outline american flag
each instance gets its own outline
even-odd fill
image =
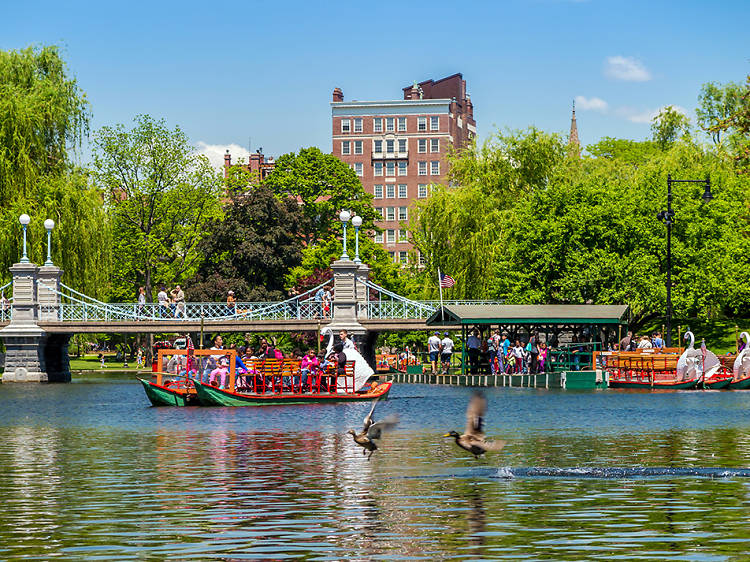
[[[454,286],[455,284],[455,280],[451,277],[449,275],[443,274],[441,272],[440,279],[440,286],[443,288],[449,288]]]

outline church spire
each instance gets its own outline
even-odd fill
[[[578,133],[575,111],[575,100],[573,100],[572,114],[570,131],[569,142],[568,144],[571,154],[580,155],[580,143]]]

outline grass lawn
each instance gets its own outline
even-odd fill
[[[88,370],[105,371],[110,370],[138,372],[135,361],[128,363],[128,368],[124,368],[122,362],[115,362],[115,354],[105,354],[105,363],[106,367],[101,368],[98,354],[92,354],[90,355],[83,355],[79,358],[72,356],[70,358],[70,366],[71,370]]]
[[[678,343],[678,327],[682,327],[679,334],[683,335],[688,328],[695,336],[695,348],[700,347],[701,338],[705,338],[708,349],[719,355],[730,353],[735,354],[735,326],[737,326],[737,337],[744,331],[750,332],[750,319],[733,318],[731,319],[709,320],[709,321],[693,319],[673,320],[673,346],[685,345],[684,340]],[[643,333],[650,333],[661,329],[661,325],[648,327]]]

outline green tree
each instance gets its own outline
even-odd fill
[[[142,115],[135,118],[135,126],[129,131],[122,125],[101,128],[94,136],[94,162],[96,179],[105,192],[112,220],[114,275],[113,298],[132,300],[140,284],[145,285],[147,301],[152,301],[154,285],[182,282],[193,277],[204,256],[198,246],[212,224],[221,219],[220,197],[223,189],[222,179],[203,155],[197,155],[181,128],[168,129],[164,121]]]
[[[721,144],[721,135],[727,130],[720,126],[729,120],[741,106],[742,96],[742,85],[732,82],[722,85],[712,82],[703,85],[698,97],[699,105],[696,109],[697,121],[700,127],[709,134],[715,144]]]
[[[750,172],[750,75],[748,75],[745,85],[740,92],[736,107],[730,116],[713,125],[709,130],[711,132],[733,132],[730,136],[731,142],[731,151],[741,172],[746,173]]]
[[[653,139],[662,150],[665,150],[680,138],[690,136],[689,118],[677,110],[673,106],[669,105],[660,110],[659,114],[653,118],[651,127]]]
[[[80,145],[88,130],[89,106],[86,97],[70,74],[56,47],[49,46],[18,51],[0,51],[0,279],[8,279],[7,268],[21,257],[21,227],[18,222],[19,214],[26,213],[32,217],[28,232],[30,260],[40,264],[46,260],[46,234],[43,227],[44,220],[51,217],[56,223],[53,238],[53,261],[65,270],[65,283],[96,297],[109,281],[109,228],[100,193],[91,185],[85,172],[74,167],[69,159],[70,151]]]
[[[652,141],[637,141],[626,139],[618,139],[610,137],[605,137],[596,143],[587,146],[587,152],[595,158],[601,158],[612,159],[637,165],[641,165],[658,156],[660,149],[656,142]]]
[[[305,220],[297,227],[305,242],[309,246],[332,235],[338,227],[338,214],[343,209],[347,209],[363,218],[363,229],[371,229],[376,215],[372,203],[372,196],[365,192],[355,172],[335,156],[323,153],[316,147],[302,148],[298,153],[290,153],[283,155],[276,160],[274,171],[266,178],[265,183],[273,192],[280,196],[297,198],[303,205]]]
[[[209,234],[199,243],[198,252],[206,257],[192,283],[188,286],[187,295],[190,300],[215,301],[226,298],[228,290],[233,290],[238,300],[254,301],[283,300],[286,296],[284,281],[291,268],[300,265],[302,257],[302,239],[292,226],[300,223],[304,214],[293,198],[278,198],[266,187],[261,185],[242,192],[236,189],[225,206],[225,219],[208,226]],[[232,182],[240,181],[248,172],[238,166],[233,166],[229,173]]]

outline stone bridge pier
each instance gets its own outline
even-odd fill
[[[17,263],[10,268],[13,278],[13,293],[12,316],[10,323],[0,331],[0,335],[6,348],[5,364],[2,382],[70,382],[71,378],[68,351],[68,343],[72,334],[50,334],[38,326],[38,321],[53,320],[57,318],[57,312],[60,305],[59,286],[62,270],[55,266],[44,265],[40,267],[32,263]]]

